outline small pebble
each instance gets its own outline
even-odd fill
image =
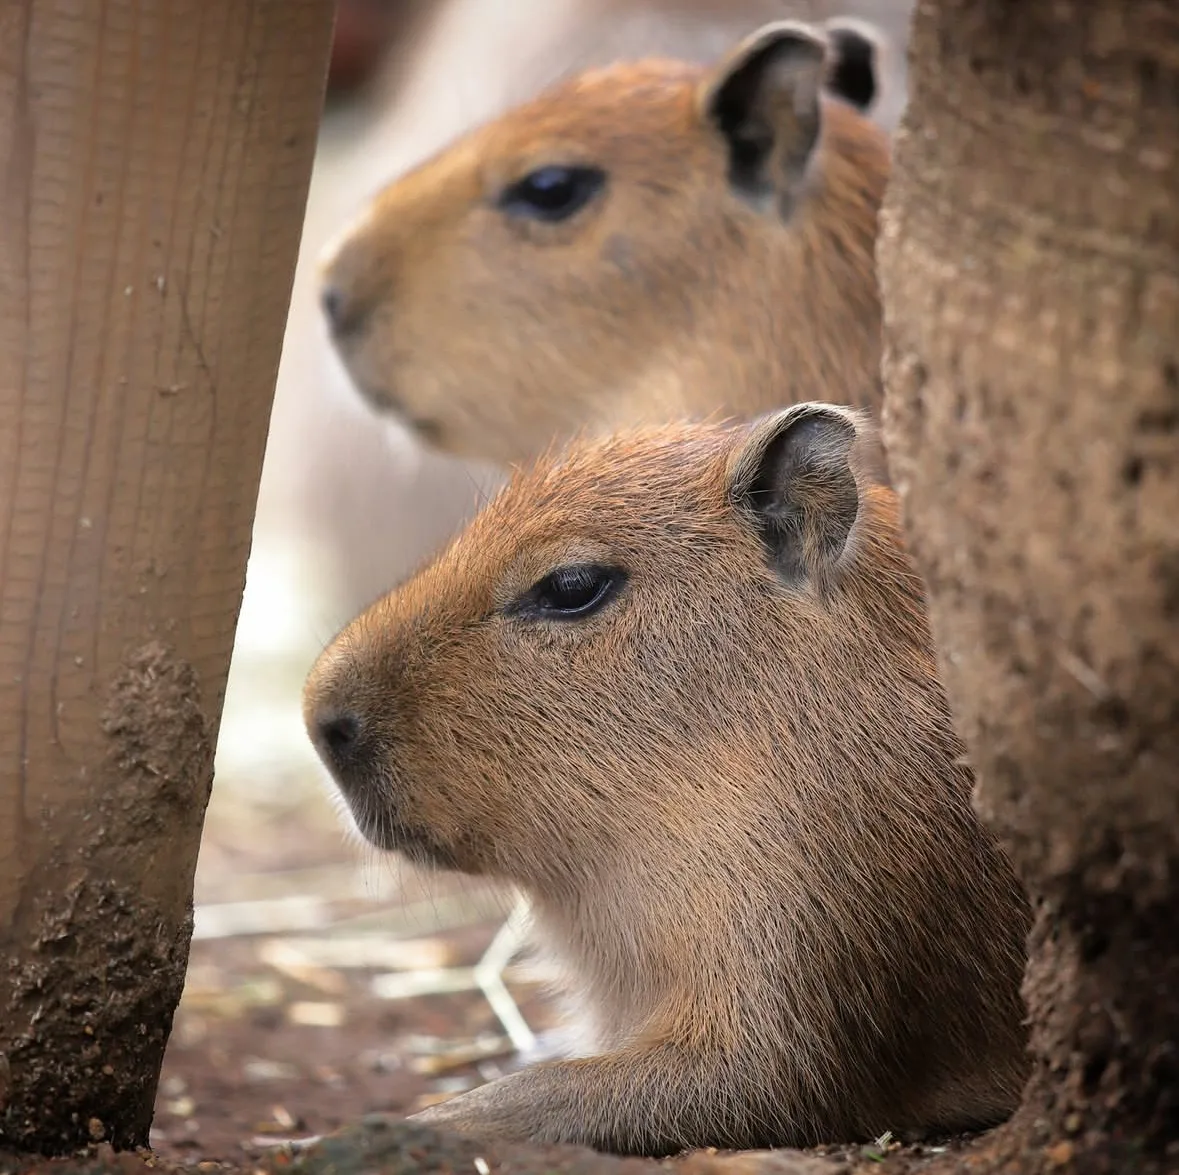
[[[1050,1166],[1063,1166],[1071,1162],[1074,1152],[1073,1144],[1066,1140],[1058,1143],[1047,1149],[1045,1156]]]
[[[295,1079],[298,1075],[298,1071],[294,1066],[281,1062],[260,1058],[252,1058],[244,1062],[241,1070],[246,1079],[254,1083],[261,1083]]]
[[[337,1003],[317,1002],[296,1002],[288,1006],[287,1017],[292,1023],[307,1026],[330,1028],[340,1027],[344,1022],[345,1014],[343,1005]]]

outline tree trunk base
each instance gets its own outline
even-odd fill
[[[918,0],[912,28],[910,104],[896,146],[877,255],[885,307],[885,441],[912,554],[925,580],[943,680],[977,778],[976,808],[1001,839],[1038,909],[1025,984],[1034,1066],[1023,1104],[1012,1121],[978,1146],[971,1171],[1179,1172],[1179,543],[1179,100],[1179,6],[1166,0]]]
[[[0,978],[0,1004],[12,1011],[0,1031],[0,1145],[65,1154],[73,1147],[103,1140],[123,1149],[147,1144],[159,1073],[175,1009],[184,987],[192,925],[191,874],[175,864],[176,845],[198,843],[212,775],[213,743],[194,670],[155,640],[133,654],[111,687],[100,725],[108,741],[106,757],[80,780],[95,787],[86,833],[46,853],[28,878],[28,890],[16,912],[24,927],[25,950],[10,953]],[[129,879],[121,874],[121,863],[136,853],[144,863],[144,876]]]
[[[1143,1171],[1152,1155],[1167,1170],[1179,1169],[1179,1035],[1179,955],[1174,951],[1176,896],[1137,909],[1122,891],[1095,902],[1090,890],[1087,909],[1043,909],[1030,938],[1031,958],[1024,988],[1034,1023],[1032,1046],[1039,1062],[1026,1092],[1024,1105],[1008,1130],[1022,1132],[1030,1144],[1057,1147],[1059,1154],[1074,1151],[1094,1162],[1103,1157],[1116,1166],[1095,1166],[1093,1170]]]
[[[117,884],[94,883],[65,897],[64,904],[45,913],[38,933],[44,956],[13,976],[13,999],[19,1003],[36,1001],[45,1012],[46,1029],[11,1044],[0,1086],[15,1068],[20,1073],[20,1099],[0,1117],[0,1134],[6,1144],[60,1152],[81,1139],[108,1140],[120,1148],[146,1144],[160,1070],[174,1011],[184,985],[192,922],[177,928],[160,911]],[[110,945],[104,966],[80,983],[72,972],[73,942],[100,939]]]

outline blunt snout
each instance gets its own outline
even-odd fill
[[[376,717],[368,711],[361,679],[349,657],[329,648],[311,671],[304,689],[304,720],[310,738],[318,754],[339,785],[346,790],[364,785],[376,766],[379,741],[376,736]]]
[[[371,306],[371,300],[358,291],[345,275],[330,272],[325,274],[320,291],[320,303],[334,342],[341,344],[362,334],[365,329]]]
[[[332,333],[336,334],[340,332],[347,320],[348,302],[346,294],[340,287],[329,280],[321,287],[320,298],[321,307]]]
[[[320,305],[334,341],[341,345],[363,334],[375,305],[383,299],[387,290],[388,280],[379,263],[378,243],[372,240],[366,230],[366,221],[348,227],[322,254],[319,263]]]
[[[364,762],[364,729],[360,716],[353,710],[340,710],[333,706],[328,705],[316,710],[309,723],[309,733],[318,752],[329,768],[337,775],[351,767]]]

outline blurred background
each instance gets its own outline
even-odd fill
[[[469,880],[425,875],[348,841],[301,723],[299,690],[319,648],[358,610],[394,586],[450,537],[497,483],[497,473],[427,453],[393,423],[377,420],[360,402],[331,351],[319,313],[316,262],[326,244],[377,190],[460,134],[582,67],[653,53],[707,62],[767,20],[855,15],[873,22],[889,41],[878,121],[893,130],[903,109],[909,0],[849,0],[844,4],[783,0],[339,0],[332,70],[273,410],[247,583],[218,747],[216,774],[196,881],[196,932],[189,975],[162,1078],[152,1145],[165,1154],[239,1160],[286,1139],[312,1136],[372,1110],[404,1113],[495,1076],[521,1059],[472,969],[493,942],[513,899]],[[508,985],[533,1031],[553,1023],[539,970],[508,972]]]

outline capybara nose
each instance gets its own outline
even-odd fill
[[[346,320],[346,298],[343,291],[337,286],[329,283],[323,286],[320,296],[321,305],[326,318],[333,333],[340,333]]]
[[[340,283],[329,280],[323,286],[320,293],[320,302],[333,336],[338,339],[357,333],[364,323],[365,311],[360,299],[350,293]]]
[[[322,288],[320,298],[323,311],[330,325],[334,328],[342,313],[344,301],[342,293],[337,287],[329,284]]]
[[[337,775],[355,770],[362,765],[365,757],[365,746],[364,727],[361,719],[353,710],[324,705],[315,712],[309,724],[312,739],[319,753],[329,768]]]

